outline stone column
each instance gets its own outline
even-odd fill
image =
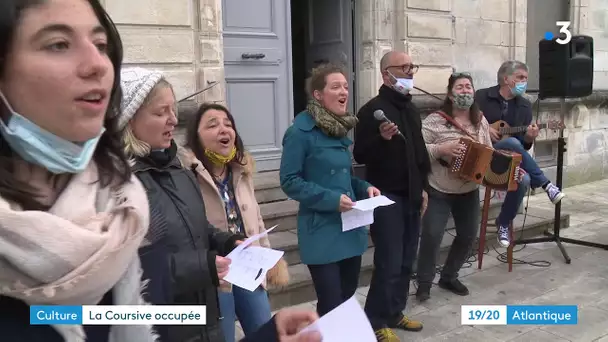
[[[376,95],[379,88],[382,83],[380,71],[380,60],[385,53],[394,48],[394,41],[393,28],[396,22],[395,0],[358,0],[354,2],[356,7],[355,27],[357,28],[355,33],[356,39],[356,56],[357,66],[355,84],[357,91],[357,100],[356,105],[359,107]]]
[[[210,85],[215,81],[220,83],[199,96],[198,101],[225,103],[224,60],[223,56],[222,21],[222,17],[221,0],[200,0],[200,25],[198,32],[198,39],[200,43],[197,60],[198,80],[197,85],[200,90]]]

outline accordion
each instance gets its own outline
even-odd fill
[[[522,159],[521,155],[517,153],[505,150],[494,150],[491,161],[487,170],[482,184],[497,190],[506,191],[513,191],[518,189],[518,179],[520,170],[519,170]]]
[[[462,138],[458,141],[465,146],[464,151],[459,155],[453,158],[449,167],[450,172],[457,175],[461,178],[465,180],[474,182],[478,184],[482,184],[485,176],[491,163],[494,150],[490,147],[484,144],[466,138]]]

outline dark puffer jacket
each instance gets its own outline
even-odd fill
[[[143,184],[147,192],[151,210],[148,238],[151,244],[141,249],[140,254],[144,274],[143,278],[149,280],[144,295],[146,300],[155,305],[169,304],[174,305],[207,305],[206,326],[162,326],[156,327],[162,342],[224,342],[219,323],[220,315],[218,304],[217,289],[219,282],[215,265],[215,255],[225,256],[234,248],[236,240],[244,237],[218,230],[210,225],[206,217],[204,203],[200,190],[190,166],[182,165],[178,159],[176,145],[172,144],[171,148],[162,151],[152,152],[148,157],[136,159],[133,171]]]

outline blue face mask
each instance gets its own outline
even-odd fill
[[[524,94],[526,92],[527,88],[527,82],[520,82],[516,83],[514,88],[511,88],[511,90],[512,94],[516,96],[520,96]]]
[[[56,174],[67,173],[79,173],[85,170],[92,157],[98,142],[105,129],[102,127],[100,134],[96,137],[87,141],[83,144],[76,144],[61,138],[39,127],[34,123],[14,111],[2,93],[0,91],[0,98],[9,110],[11,114],[9,121],[7,124],[0,118],[0,133],[14,152],[26,161],[44,167],[49,171]]]

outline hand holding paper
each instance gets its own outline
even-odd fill
[[[342,213],[342,223],[343,231],[347,231],[374,223],[374,211],[377,207],[391,205],[396,203],[385,196],[381,195],[381,196],[372,197],[367,199],[355,202],[352,210]]]
[[[232,284],[248,290],[253,291],[259,287],[266,277],[266,273],[280,260],[284,252],[272,249],[256,246],[251,246],[251,244],[277,227],[275,226],[265,231],[251,237],[241,243],[230,253],[227,256],[231,261],[227,275],[223,279]]]

